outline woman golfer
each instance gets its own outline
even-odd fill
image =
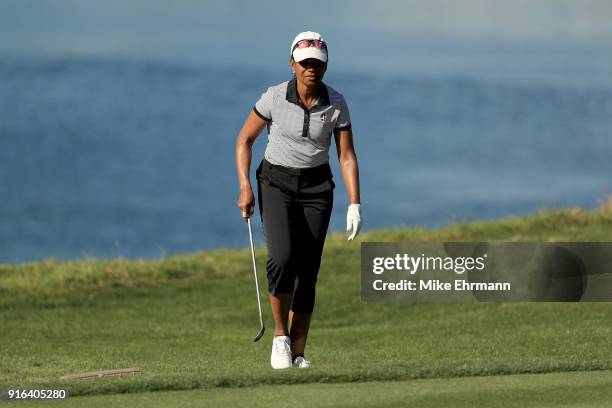
[[[276,369],[293,367],[308,368],[311,363],[303,357],[315,299],[315,288],[325,239],[332,210],[334,185],[329,164],[329,149],[333,133],[340,165],[350,201],[347,216],[347,228],[350,241],[359,233],[361,224],[358,164],[352,141],[351,124],[347,105],[342,95],[322,82],[327,67],[328,55],[327,45],[319,33],[303,31],[294,38],[290,50],[290,65],[295,77],[291,80],[271,87],[261,96],[248,116],[237,138],[236,147],[237,170],[240,187],[238,205],[245,219],[253,214],[254,200],[249,174],[252,155],[251,145],[265,126],[268,131],[268,141],[264,157],[256,172],[259,208],[268,250],[267,271],[269,298],[275,325],[270,365]]]

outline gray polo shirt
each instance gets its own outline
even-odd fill
[[[265,159],[272,164],[295,168],[306,168],[313,167],[328,163],[331,138],[334,130],[346,130],[351,128],[349,112],[343,95],[326,85],[319,87],[320,91],[317,97],[317,101],[310,110],[306,109],[301,102],[297,92],[297,81],[295,79],[270,87],[260,98],[253,109],[256,114],[268,122],[268,142],[265,153]]]

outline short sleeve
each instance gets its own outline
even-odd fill
[[[273,96],[273,92],[272,88],[268,88],[268,89],[260,98],[256,103],[253,110],[259,117],[266,121],[272,121]]]
[[[351,129],[351,124],[349,111],[348,106],[344,98],[338,102],[338,107],[340,111],[334,130],[347,130]]]

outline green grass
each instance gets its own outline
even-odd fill
[[[354,388],[355,395],[377,395],[383,400],[387,391],[373,394],[375,381],[387,381],[378,388],[389,387],[389,396],[423,383],[407,380],[431,378],[430,394],[407,393],[441,403],[460,377],[577,371],[578,378],[593,377],[580,371],[612,370],[612,349],[608,346],[612,333],[612,307],[607,303],[473,303],[457,304],[365,303],[360,300],[359,242],[347,242],[340,235],[328,238],[318,286],[317,305],[306,355],[314,364],[311,370],[274,371],[268,367],[271,333],[267,333],[259,344],[251,341],[258,327],[249,251],[220,250],[150,261],[104,260],[61,261],[51,260],[0,267],[0,388],[46,386],[69,387],[73,396],[200,389],[212,396],[242,395],[246,401],[273,386],[281,392],[294,392],[290,385],[321,390],[319,405],[325,406],[326,394]],[[609,204],[595,211],[572,210],[546,211],[527,217],[475,223],[457,223],[441,229],[400,228],[393,230],[370,231],[361,235],[361,241],[439,242],[454,241],[609,241],[612,224],[612,211]],[[67,373],[137,366],[145,369],[144,375],[131,378],[110,378],[91,381],[64,381],[57,378]],[[560,385],[541,385],[541,395],[568,388]],[[262,279],[266,253],[261,247],[257,252]],[[503,395],[505,390],[491,385],[490,396]],[[271,327],[270,314],[266,306],[266,324]],[[442,385],[438,396],[435,391],[434,381]],[[134,399],[145,398],[146,394],[134,394]],[[532,386],[527,380],[518,389]],[[497,377],[483,377],[495,383]],[[392,398],[383,403],[394,405]]]
[[[217,406],[265,408],[277,406],[284,406],[283,402],[292,401],[296,406],[347,408],[408,406],[438,408],[467,408],[493,406],[497,408],[559,407],[570,408],[586,408],[609,407],[612,403],[612,371],[597,372],[582,372],[514,375],[490,377],[464,377],[448,379],[438,379],[328,384],[288,385],[269,385],[247,388],[222,388],[159,392],[149,392],[86,397],[76,397],[44,406],[67,408],[85,406],[89,408],[116,406],[128,406],[133,408],[178,406],[185,407]],[[40,407],[40,402],[18,405],[24,407]]]

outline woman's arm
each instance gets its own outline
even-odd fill
[[[340,167],[347,190],[350,204],[360,204],[360,188],[358,163],[353,143],[352,130],[348,129],[349,130],[343,130],[335,131],[334,134]]]
[[[352,132],[349,128],[348,130],[339,130],[334,132],[335,139],[339,162],[347,190],[350,205],[347,212],[347,232],[349,232],[348,240],[352,240],[358,235],[361,228],[362,220],[360,209],[360,189],[358,164],[352,138]]]
[[[237,205],[241,209],[243,218],[247,218],[252,215],[254,206],[254,197],[251,186],[249,173],[252,155],[252,146],[254,142],[267,122],[258,116],[255,112],[251,111],[244,123],[237,137],[236,144],[236,159],[237,173],[240,189],[240,193]]]

